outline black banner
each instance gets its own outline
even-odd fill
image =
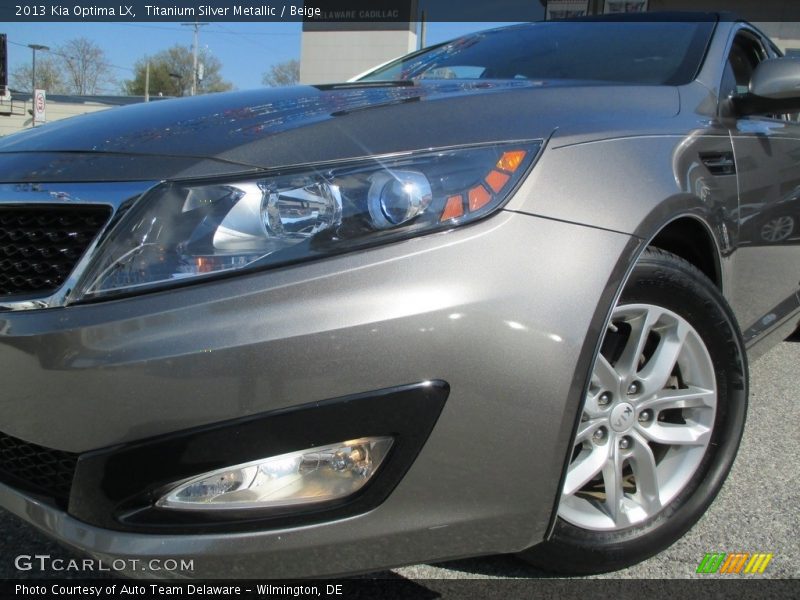
[[[4,0],[0,5],[0,21],[57,22],[100,22],[104,21],[135,22],[175,21],[302,22],[307,30],[324,30],[326,26],[353,23],[371,24],[368,28],[377,28],[374,24],[382,24],[384,29],[401,29],[409,27],[408,23],[420,21],[423,11],[427,21],[477,21],[492,22],[533,21],[543,19],[545,0],[462,0],[456,3],[451,0],[176,0]]]
[[[403,29],[423,18],[427,21],[499,22],[535,21],[544,19],[548,0],[385,0],[4,0],[0,5],[0,22],[99,22],[106,21],[129,22],[181,21],[238,22],[303,22],[305,30],[323,30],[327,27],[353,29],[352,23],[365,24],[366,29]],[[743,18],[750,21],[773,22],[800,22],[800,2],[792,0],[761,0],[754,2],[723,0],[651,0],[643,5],[650,11],[738,11],[738,15],[732,12],[722,15],[723,19]],[[619,2],[607,6],[607,0],[586,0],[585,4],[578,2],[590,16],[619,10]]]
[[[800,586],[798,580],[738,579],[721,578],[694,580],[621,580],[607,579],[585,580],[543,579],[525,580],[472,579],[452,580],[410,580],[399,577],[388,579],[353,579],[286,581],[204,581],[70,580],[7,580],[0,584],[0,598],[73,598],[129,599],[134,598],[165,598],[186,600],[199,598],[292,600],[302,598],[336,600],[416,598],[420,599],[479,598],[486,600],[538,599],[583,600],[594,598],[669,600],[676,598],[722,598],[729,600],[760,598],[781,599],[798,597]]]

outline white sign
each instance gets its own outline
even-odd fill
[[[604,10],[605,14],[634,13],[638,13],[647,12],[648,4],[648,0],[606,0]]]
[[[589,0],[548,0],[546,7],[546,20],[561,19],[567,19],[586,16],[588,14]]]
[[[46,121],[46,91],[38,88],[34,93],[33,120],[34,125],[38,123],[42,123]]]

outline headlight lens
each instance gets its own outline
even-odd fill
[[[325,166],[235,181],[201,182],[170,182],[157,186],[130,209],[104,241],[95,260],[76,289],[75,299],[118,293],[226,272],[285,264],[338,253],[474,221],[500,207],[536,157],[542,143],[537,141],[434,151],[398,157],[376,158],[340,166]]]

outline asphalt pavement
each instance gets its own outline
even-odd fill
[[[700,561],[707,552],[762,552],[775,554],[764,574],[753,576],[767,578],[800,578],[800,454],[798,450],[800,435],[800,343],[784,342],[751,366],[751,386],[750,407],[744,438],[732,472],[716,501],[697,525],[683,538],[664,552],[631,568],[600,576],[613,579],[692,578]],[[434,565],[421,564],[376,574],[380,577],[413,580],[437,579],[538,578],[545,575],[512,556],[494,556],[446,562]],[[14,516],[0,510],[0,578],[12,579],[43,575],[18,571],[14,565],[14,557],[20,554],[49,554],[54,557],[70,557],[68,552]],[[61,576],[80,577],[78,573],[62,573]]]

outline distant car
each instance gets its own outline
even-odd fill
[[[714,14],[657,14],[526,24],[477,33],[409,55],[345,84],[244,91],[132,106],[53,123],[0,141],[0,505],[71,547],[90,553],[131,576],[166,577],[176,573],[136,568],[131,560],[192,559],[196,577],[299,577],[364,572],[415,562],[511,551],[556,573],[587,573],[619,569],[659,552],[681,537],[708,509],[732,465],[744,427],[748,393],[748,362],[797,328],[800,249],[793,235],[763,234],[774,214],[799,214],[800,126],[789,116],[800,111],[800,67],[751,24]]]
[[[747,243],[773,244],[778,243],[787,243],[792,237],[795,243],[800,240],[800,195],[800,185],[782,197],[767,204],[740,205],[737,215],[740,229],[745,234],[740,237]]]

